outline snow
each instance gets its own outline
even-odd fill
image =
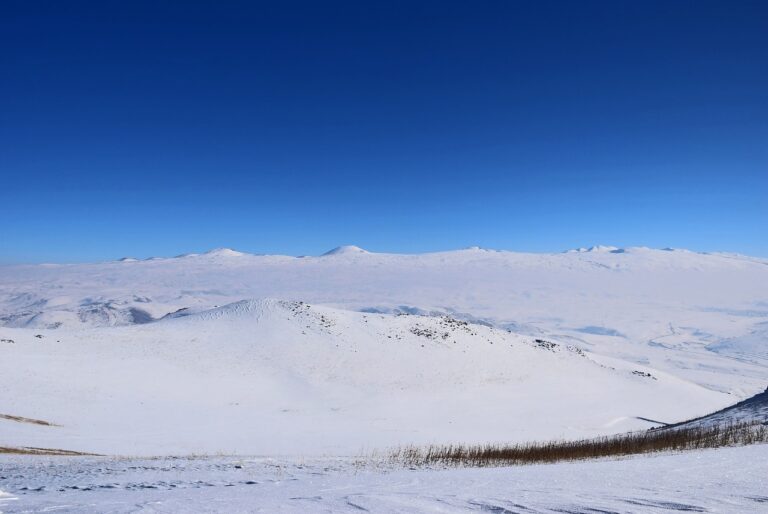
[[[568,251],[568,253],[624,253],[628,250],[618,248],[618,247],[606,245],[597,245],[587,248],[582,247],[572,250]]]
[[[0,457],[0,510],[6,513],[63,511],[70,512],[275,512],[288,513],[320,512],[433,513],[487,512],[510,513],[537,512],[609,512],[622,513],[679,511],[736,513],[765,512],[768,497],[765,478],[768,474],[768,445],[742,447],[607,460],[503,468],[402,470],[349,459],[305,459],[296,461],[235,457],[137,460],[125,459]]]
[[[654,426],[639,417],[674,423],[731,404],[730,397],[653,369],[653,378],[632,373],[647,368],[617,360],[593,359],[568,343],[541,340],[481,325],[471,325],[452,318],[360,313],[272,299],[247,300],[149,324],[76,330],[4,329],[3,334],[15,342],[3,346],[5,369],[0,379],[0,389],[11,393],[0,400],[0,412],[48,421],[60,426],[45,427],[2,421],[4,444],[64,449],[106,454],[143,455],[203,453],[349,455],[367,448],[406,443],[497,441],[586,436]]]
[[[254,255],[229,249],[151,260],[68,265],[0,266],[0,340],[0,368],[0,414],[46,420],[59,426],[38,426],[0,419],[1,444],[140,456],[218,452],[278,455],[347,455],[371,448],[403,443],[516,441],[613,433],[654,426],[641,418],[670,423],[708,414],[764,390],[768,376],[765,336],[768,323],[768,260],[744,256],[633,248],[595,247],[591,251],[537,254],[471,249],[415,255],[370,253],[357,247],[341,247],[321,257]]]
[[[245,253],[237,251],[232,249],[226,248],[219,248],[208,251],[202,255],[210,257],[240,257],[246,255]]]
[[[721,410],[702,417],[690,420],[673,426],[696,427],[719,425],[734,423],[758,423],[768,424],[768,387],[766,390],[736,404],[727,407]]]
[[[371,253],[357,246],[351,245],[347,245],[343,246],[339,246],[321,255],[324,256],[343,255],[352,254],[366,254]]]

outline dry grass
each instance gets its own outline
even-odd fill
[[[59,449],[28,447],[4,447],[0,446],[0,454],[29,455],[56,456],[100,456],[99,454],[95,454],[75,451]]]
[[[705,427],[663,429],[571,441],[536,442],[517,444],[455,445],[435,445],[423,447],[410,446],[397,448],[389,454],[389,461],[395,464],[417,467],[435,465],[441,466],[478,467],[518,465],[632,455],[666,451],[681,451],[768,442],[768,425],[759,423],[734,423]]]
[[[0,414],[0,419],[4,419],[16,422],[46,426],[59,426],[55,424],[44,420],[42,420],[5,414]]]

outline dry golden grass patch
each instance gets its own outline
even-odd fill
[[[11,421],[22,423],[32,424],[46,426],[60,426],[53,423],[43,420],[5,414],[0,414],[0,419],[5,419]]]
[[[101,456],[98,454],[88,453],[69,450],[45,448],[27,447],[6,447],[0,446],[0,454],[29,455],[56,456]]]
[[[435,465],[442,466],[477,467],[520,465],[632,455],[666,451],[681,451],[743,445],[768,442],[768,425],[758,422],[748,422],[684,428],[660,429],[587,439],[568,441],[535,442],[518,444],[453,445],[409,446],[397,448],[389,453],[390,463],[416,467]]]

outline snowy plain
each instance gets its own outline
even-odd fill
[[[586,437],[644,429],[706,415],[765,390],[768,378],[768,260],[732,254],[707,254],[668,249],[595,247],[556,254],[530,254],[476,249],[416,255],[376,254],[354,247],[342,247],[318,257],[252,255],[225,249],[176,257],[96,263],[0,266],[0,446],[58,448],[110,456],[88,458],[0,457],[0,511],[163,512],[186,511],[374,511],[610,512],[671,511],[757,512],[766,508],[766,445],[618,460],[500,469],[406,470],[358,464],[357,457],[402,444],[508,442]]]
[[[618,459],[503,468],[410,470],[360,464],[342,459],[295,462],[266,459],[222,458],[133,460],[109,459],[1,457],[0,511],[7,513],[36,512],[128,513],[215,512],[302,513],[306,512],[443,513],[482,512],[513,514],[566,512],[575,514],[657,512],[704,512],[737,513],[767,512],[768,499],[768,445],[752,446]]]

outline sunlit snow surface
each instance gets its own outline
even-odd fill
[[[64,458],[60,459],[0,458],[0,511],[8,513],[33,512],[218,512],[237,513],[241,512],[438,513],[479,512],[505,513],[562,512],[574,513],[701,512],[739,513],[766,512],[768,498],[768,445],[609,460],[487,469],[409,470],[363,466],[347,460],[308,460],[302,463],[265,459],[229,458],[136,460]]]
[[[474,249],[419,255],[380,254],[345,246],[318,257],[259,256],[223,249],[171,258],[74,265],[0,266],[0,414],[44,420],[57,426],[23,423],[0,417],[0,445],[59,448],[115,455],[158,455],[220,452],[277,455],[349,455],[364,449],[403,443],[515,441],[614,433],[702,416],[763,390],[768,380],[766,340],[768,333],[768,261],[751,257],[672,250],[602,247],[559,254],[527,254]]]

